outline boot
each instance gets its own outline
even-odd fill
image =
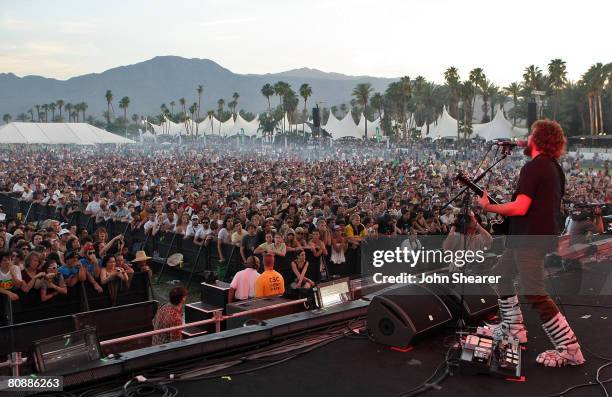
[[[567,365],[579,365],[584,364],[585,360],[581,351],[580,346],[574,333],[570,327],[565,317],[559,312],[553,318],[542,325],[545,332],[554,346],[556,350],[549,350],[539,354],[536,359],[537,362],[547,367],[561,367]]]
[[[498,299],[501,322],[498,324],[486,324],[486,327],[491,330],[494,338],[497,339],[502,339],[509,336],[519,340],[520,345],[528,343],[527,330],[525,326],[521,309],[518,297],[515,295],[505,299]]]

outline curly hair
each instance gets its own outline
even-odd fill
[[[562,128],[557,122],[549,120],[538,120],[532,125],[531,132],[532,141],[539,151],[557,160],[564,152],[567,140],[566,139]]]

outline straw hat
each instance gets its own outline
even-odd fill
[[[147,256],[145,252],[141,250],[136,252],[135,257],[131,262],[133,263],[135,262],[139,262],[149,260],[153,258]]]

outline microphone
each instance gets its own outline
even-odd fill
[[[505,141],[494,141],[493,144],[499,147],[503,147],[512,148],[517,147],[524,148],[528,146],[528,145],[527,141],[523,140],[511,141],[507,141],[503,140]]]

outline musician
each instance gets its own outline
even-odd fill
[[[544,287],[544,255],[555,248],[555,236],[559,235],[558,217],[565,186],[565,178],[562,170],[557,161],[564,151],[566,140],[561,126],[556,121],[540,120],[533,124],[524,153],[532,159],[522,167],[516,191],[511,202],[503,204],[490,204],[486,190],[478,201],[480,206],[487,211],[509,217],[510,222],[505,251],[494,270],[496,274],[501,276],[499,286],[500,297],[499,304],[502,323],[491,327],[495,332],[509,333],[517,338],[522,343],[527,343],[527,333],[519,303],[513,284],[514,277],[518,272],[522,292],[541,317],[542,326],[555,348],[539,354],[536,361],[548,367],[559,367],[567,365],[582,365],[585,361],[576,336],[554,302],[547,294]]]

